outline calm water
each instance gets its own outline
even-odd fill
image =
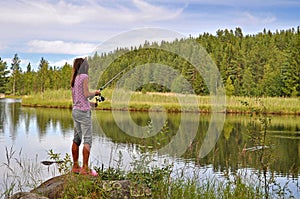
[[[92,111],[93,123],[93,144],[91,154],[91,165],[98,166],[102,164],[106,167],[115,166],[121,156],[123,169],[130,169],[130,163],[146,152],[152,154],[156,164],[161,164],[165,161],[174,164],[175,170],[184,167],[187,175],[191,175],[196,168],[204,175],[216,175],[222,177],[226,173],[244,172],[250,176],[259,173],[261,167],[257,159],[257,151],[244,150],[254,146],[254,141],[251,132],[259,132],[258,126],[249,126],[253,118],[248,115],[227,115],[220,133],[209,140],[212,148],[207,155],[201,158],[201,152],[211,121],[211,115],[195,114],[184,115],[180,114],[175,114],[136,112],[129,113],[125,112]],[[33,177],[43,180],[58,174],[49,167],[41,166],[38,162],[49,159],[47,153],[51,148],[55,153],[61,153],[63,157],[66,153],[70,154],[73,131],[73,123],[70,110],[60,109],[50,109],[21,107],[20,101],[9,99],[0,99],[0,161],[1,165],[0,176],[0,189],[4,189],[10,178],[7,173],[20,177],[25,174],[14,169],[10,172],[7,165],[11,168],[18,168],[18,162],[25,162],[32,165],[27,173],[35,169],[39,175]],[[271,125],[268,129],[266,140],[266,144],[269,148],[267,154],[270,161],[269,171],[275,174],[277,182],[283,187],[285,183],[296,197],[300,198],[299,184],[300,160],[300,116],[271,116]],[[154,124],[149,124],[150,116]],[[11,154],[11,158],[6,157]]]

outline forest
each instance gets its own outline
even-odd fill
[[[99,88],[121,71],[127,68],[141,65],[147,65],[146,70],[140,69],[141,74],[130,77],[131,80],[123,83],[129,87],[134,84],[135,78],[141,78],[151,79],[158,74],[168,77],[167,71],[161,71],[161,68],[150,63],[160,63],[167,66],[171,66],[187,80],[192,87],[195,94],[200,95],[209,95],[209,90],[199,71],[192,67],[192,64],[185,60],[173,51],[165,51],[160,48],[162,45],[166,49],[179,49],[192,57],[197,56],[190,45],[186,45],[186,41],[191,40],[202,46],[220,71],[221,79],[226,90],[226,95],[231,96],[259,96],[282,97],[295,97],[300,96],[300,26],[285,30],[278,30],[274,32],[265,29],[261,32],[251,35],[250,34],[244,35],[241,28],[237,28],[234,30],[217,30],[215,35],[208,33],[203,33],[196,37],[191,37],[183,39],[177,39],[171,42],[167,41],[155,42],[151,43],[147,41],[142,45],[129,48],[119,48],[107,53],[96,53],[88,57],[90,68],[90,86],[94,89]],[[22,71],[20,65],[21,61],[16,53],[12,59],[11,63],[7,63],[0,58],[0,93],[15,95],[28,95],[34,93],[44,92],[46,90],[69,89],[72,70],[72,65],[66,63],[62,66],[50,66],[47,60],[43,56],[36,71],[33,70],[31,64],[29,63],[26,71]],[[170,88],[154,83],[142,85],[134,90],[139,91],[173,92],[186,93],[187,91],[185,85],[180,84],[175,79]],[[133,62],[135,66],[131,65]]]

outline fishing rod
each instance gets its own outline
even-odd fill
[[[103,90],[109,85],[119,76],[126,71],[127,68],[132,66],[133,65],[135,64],[132,64],[130,65],[118,73],[111,79],[102,86],[99,90],[101,91]],[[95,95],[97,96],[96,99],[96,103],[99,102],[105,101],[105,99],[101,94],[101,92],[99,95]],[[93,97],[88,98],[91,100]]]
[[[128,68],[123,69],[121,72],[120,72],[117,74],[111,79],[106,83],[99,89],[100,91],[104,89],[114,80]]]

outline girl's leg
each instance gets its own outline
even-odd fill
[[[89,171],[89,161],[90,153],[92,142],[92,126],[91,113],[90,111],[86,113],[86,115],[82,121],[81,130],[82,128],[82,133],[84,137],[83,138],[84,142],[83,143],[83,148],[82,152],[83,156],[83,168],[82,166],[83,172]]]
[[[82,169],[85,171],[88,171],[89,169],[89,164],[90,148],[91,148],[89,144],[84,144],[83,147],[83,165]]]
[[[81,125],[80,121],[79,121],[81,117],[80,111],[76,110],[74,110],[72,111],[72,115],[74,122],[74,136],[71,150],[72,152],[73,163],[72,172],[79,172],[80,170],[79,161],[78,163],[79,155],[79,147],[81,143],[82,136],[82,132]]]
[[[74,172],[78,172],[80,171],[80,167],[78,162],[79,154],[79,145],[78,145],[74,142],[73,141],[72,148],[72,154],[73,162],[73,166],[71,171]]]

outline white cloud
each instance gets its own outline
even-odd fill
[[[272,23],[275,21],[276,21],[276,17],[271,14],[268,14],[270,15],[264,13],[262,14],[255,14],[248,12],[242,12],[241,14],[240,12],[237,22],[238,22],[244,25],[264,25]]]
[[[22,70],[22,71],[26,71],[27,70],[27,66],[31,61],[28,59],[19,59],[21,60],[20,65],[20,66]],[[8,67],[9,70],[10,68],[12,63],[12,59],[14,58],[4,58],[1,60],[5,61]],[[32,62],[31,65],[32,67]]]
[[[33,40],[27,43],[28,47],[29,47],[28,52],[37,53],[50,53],[69,54],[73,55],[82,54],[87,54],[92,53],[96,46],[95,44],[87,43],[82,43],[66,42],[57,40],[57,41],[34,40]]]
[[[85,0],[81,4],[77,4],[62,0],[56,3],[45,1],[22,0],[20,1],[11,3],[11,1],[2,1],[0,4],[1,7],[6,8],[1,10],[0,17],[0,22],[8,23],[25,24],[29,26],[41,25],[43,26],[51,24],[52,25],[72,25],[81,24],[89,22],[100,22],[107,25],[108,24],[115,23],[120,24],[126,22],[145,22],[145,18],[149,21],[164,20],[176,17],[182,12],[183,8],[178,8],[172,9],[148,3],[141,0],[119,1],[111,1],[109,6],[103,3]]]
[[[1,10],[0,17],[1,22],[22,24],[26,24],[30,27],[35,25],[64,24],[74,24],[78,23],[82,21],[86,18],[83,13],[87,10],[81,10],[81,6],[68,3],[64,1],[60,1],[56,4],[45,1],[21,0],[16,2],[8,1],[1,1],[0,6],[6,8]]]
[[[30,40],[43,40],[82,41],[99,43],[115,34],[132,29],[148,26],[161,27],[165,27],[163,23],[168,22],[169,25],[181,15],[186,5],[184,2],[177,2],[175,6],[171,6],[163,4],[155,4],[140,0],[132,0],[114,1],[104,0],[98,1],[94,0],[74,1],[65,0],[53,1],[43,0],[39,1],[31,0],[25,0],[13,1],[5,0],[0,2],[1,11],[0,14],[0,24],[6,31],[0,31],[0,38],[8,44],[12,44],[16,41],[20,44],[21,42],[26,44]],[[18,49],[13,50],[18,52],[26,48]],[[30,50],[36,52],[36,50],[32,49]]]
[[[287,11],[290,6],[293,11],[300,5],[300,1],[296,0],[255,0],[251,1],[229,0],[175,0],[123,0],[119,1],[103,0],[84,0],[80,1],[70,0],[19,0],[15,1],[1,0],[0,25],[2,31],[0,33],[0,52],[5,54],[22,53],[37,53],[53,53],[52,59],[54,60],[54,54],[58,54],[79,55],[89,54],[93,51],[97,44],[101,43],[122,32],[147,27],[152,27],[163,28],[180,32],[186,35],[198,35],[204,32],[215,33],[216,30],[225,28],[232,29],[238,26],[248,33],[256,33],[264,28],[282,29],[280,27],[298,25],[298,15],[294,13],[282,13]],[[66,60],[62,60],[60,64],[52,63],[55,65],[61,65]],[[283,10],[280,8],[288,8]]]
[[[26,59],[21,59],[21,61],[20,65],[23,71],[27,71],[27,67],[30,62],[31,64],[32,70],[33,68],[31,61],[32,60]]]
[[[217,5],[236,6],[243,6],[252,7],[271,6],[283,6],[300,5],[300,2],[297,0],[255,0],[248,1],[244,0],[245,1],[237,0],[195,0],[191,0],[190,3],[202,4],[209,5]]]
[[[147,19],[153,21],[158,20],[162,20],[173,19],[179,16],[183,11],[185,7],[185,6],[181,8],[173,10],[169,10],[164,7],[151,4],[141,0],[133,0],[134,5],[138,8],[140,12],[138,14],[142,17],[137,17],[136,15],[136,19],[141,18],[144,20]]]
[[[5,49],[5,45],[0,43],[0,51],[4,49]]]
[[[9,69],[10,67],[12,62],[12,58],[2,58],[3,61],[6,62],[6,63]]]
[[[68,59],[63,59],[58,61],[52,62],[53,61],[49,61],[49,64],[52,66],[56,66],[60,67],[64,66],[65,63],[67,63],[71,65],[73,64],[73,61],[75,58],[76,57]],[[79,56],[82,57],[88,57],[86,56]]]

